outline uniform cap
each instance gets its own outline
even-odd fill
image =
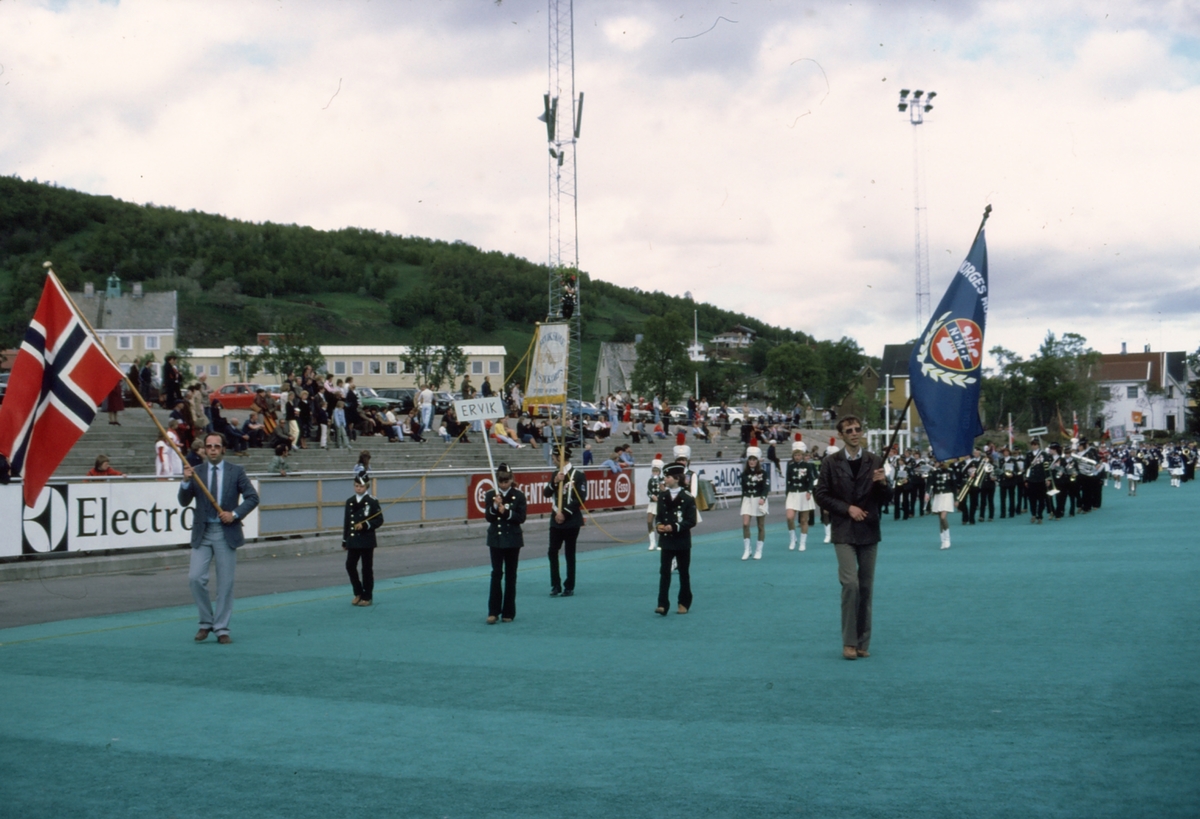
[[[354,478],[354,484],[357,486],[362,486],[366,487],[369,486],[369,478],[364,475],[359,475]]]
[[[673,463],[665,467],[664,474],[681,480],[686,473],[686,468],[681,464]]]
[[[747,459],[751,458],[762,459],[762,453],[760,448],[756,446],[749,446],[746,451],[746,455]]]
[[[807,452],[807,445],[802,441],[797,438],[792,445],[792,452]]]
[[[664,461],[662,459],[662,453],[656,453],[654,458],[651,463],[652,468],[657,468],[662,469],[664,465]]]
[[[684,444],[674,446],[673,453],[674,457],[678,458],[682,457],[690,460],[691,454],[690,446]]]

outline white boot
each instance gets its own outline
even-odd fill
[[[945,530],[940,533],[941,543],[940,548],[944,550],[951,548],[950,535],[949,530]]]
[[[764,541],[757,541],[756,548],[755,552],[753,556],[755,560],[760,560],[762,556],[762,552],[764,544]]]
[[[824,543],[831,543],[831,524],[824,524]]]
[[[744,560],[748,560],[751,555],[751,548],[750,541],[747,537],[744,540],[744,552],[741,559]]]
[[[657,547],[657,532],[653,532],[649,534],[649,550],[654,551]]]
[[[796,534],[794,530],[789,530],[789,550],[794,550],[796,547]]]
[[[806,550],[807,533],[801,533],[800,536],[798,548],[798,551],[802,552]]]

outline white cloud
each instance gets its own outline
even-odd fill
[[[988,231],[993,294],[988,341],[1029,353],[1048,329],[1079,331],[1104,350],[1130,344],[1196,348],[1197,244],[1189,200],[1200,178],[1193,143],[1200,124],[1200,22],[1189,3],[1125,5],[1115,14],[1084,3],[889,4],[874,10],[818,1],[805,7],[767,3],[576,2],[576,87],[588,94],[578,155],[581,263],[601,279],[700,298],[824,337],[855,336],[870,353],[913,336],[912,129],[894,108],[900,87],[937,89],[937,102],[922,130],[934,303],[962,258],[986,203],[996,208]],[[546,85],[546,9],[536,0],[481,4],[268,3],[228,5],[131,0],[116,6],[73,2],[56,11],[34,5],[0,4],[0,41],[7,43],[0,80],[0,170],[121,198],[330,229],[350,225],[464,241],[541,261],[545,254],[547,156],[538,115]]]

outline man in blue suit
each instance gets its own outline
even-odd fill
[[[232,612],[236,549],[244,543],[242,521],[259,503],[259,497],[244,470],[238,465],[224,462],[225,438],[217,432],[205,435],[205,454],[208,462],[195,468],[185,464],[183,471],[184,479],[178,491],[178,502],[184,507],[195,501],[196,509],[192,527],[189,584],[199,611],[199,630],[194,638],[198,642],[205,641],[211,632],[216,632],[219,644],[230,644],[229,625]],[[214,558],[217,564],[218,586],[215,611],[211,603],[208,589],[209,567]],[[220,508],[215,508],[203,491],[197,493],[193,476],[197,470],[213,497],[217,499]]]

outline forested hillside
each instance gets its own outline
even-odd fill
[[[179,290],[181,347],[252,343],[257,332],[302,326],[313,343],[407,343],[424,323],[441,325],[447,337],[460,343],[502,343],[510,350],[510,365],[527,349],[533,323],[546,315],[548,277],[544,266],[513,255],[483,251],[467,244],[351,228],[325,232],[302,226],[245,222],[200,212],[134,204],[13,177],[0,178],[0,346],[17,345],[32,314],[43,280],[42,263],[49,259],[68,288],[79,289],[86,280],[101,284],[114,270],[125,283],[142,282],[146,290]],[[647,319],[676,313],[689,327],[696,309],[702,338],[740,323],[760,333],[759,350],[745,362],[748,376],[764,370],[766,350],[786,342],[815,343],[805,334],[767,325],[752,317],[655,291],[620,287],[581,275],[584,327],[585,392],[589,392],[600,341],[632,341]]]

